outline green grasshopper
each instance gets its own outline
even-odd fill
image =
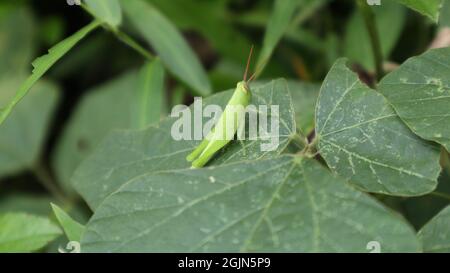
[[[192,153],[187,156],[187,161],[192,162],[192,168],[200,168],[207,164],[216,153],[231,141],[239,128],[244,125],[239,117],[242,117],[243,112],[250,102],[251,98],[251,93],[249,84],[255,77],[256,73],[251,76],[247,82],[247,76],[253,51],[253,47],[252,47],[248,58],[243,80],[237,83],[237,86],[224,111],[215,125],[215,126],[206,137]],[[234,111],[237,109],[242,109],[238,111]],[[232,122],[227,124],[230,120]]]

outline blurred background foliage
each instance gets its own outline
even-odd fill
[[[0,128],[0,213],[22,212],[49,217],[52,221],[50,202],[58,204],[83,224],[89,217],[91,212],[70,186],[70,177],[78,165],[111,130],[133,128],[133,110],[136,106],[140,71],[146,60],[139,54],[117,39],[111,31],[98,29],[81,42],[57,63],[18,105]],[[369,37],[361,15],[353,0],[305,0],[294,10],[287,9],[289,26],[278,43],[262,74],[260,80],[282,77],[289,79],[289,85],[295,104],[298,127],[307,133],[313,133],[314,103],[322,80],[336,59],[343,56],[350,58],[354,69],[366,83],[373,83],[375,69]],[[206,71],[214,93],[231,88],[242,79],[245,63],[250,48],[253,44],[258,56],[264,43],[272,43],[264,35],[275,4],[270,0],[147,0],[180,31]],[[90,23],[93,17],[79,6],[69,5],[64,1],[0,0],[0,106],[6,104],[30,71],[32,59],[47,52],[48,48]],[[446,2],[437,25],[430,19],[389,0],[383,0],[381,6],[374,8],[386,70],[391,70],[407,58],[424,52],[450,24],[450,5]],[[441,177],[438,191],[418,198],[376,197],[405,216],[418,229],[450,201],[450,165],[447,155],[443,152],[442,166],[447,169]],[[164,92],[155,105],[163,118],[173,105],[181,103],[189,104],[193,99],[193,91],[168,73],[164,82]],[[130,22],[132,18],[125,18],[122,29],[146,49],[154,53]],[[65,240],[61,239],[41,251],[56,251],[58,244]],[[270,52],[258,61],[262,63],[269,59]]]

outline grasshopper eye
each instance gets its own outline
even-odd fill
[[[250,92],[250,88],[247,82],[244,82],[243,87],[244,91],[249,92]]]

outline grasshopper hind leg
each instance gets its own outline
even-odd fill
[[[208,145],[210,140],[204,139],[193,152],[186,157],[186,160],[189,162],[191,162],[198,158],[200,155]]]

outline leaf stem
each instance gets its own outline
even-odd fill
[[[307,148],[308,143],[307,139],[301,134],[301,132],[296,133],[298,134],[293,135],[292,140],[299,148],[304,149],[306,146]]]
[[[446,149],[442,147],[442,151],[441,164],[444,169],[450,174],[450,155],[446,150]]]
[[[305,148],[298,154],[305,156],[309,158],[312,158],[319,154],[317,147],[318,139],[320,139],[316,136],[313,140],[312,142],[307,143],[307,145],[303,147]]]
[[[450,195],[448,194],[446,194],[441,192],[433,191],[435,192],[431,192],[430,195],[432,195],[443,198],[449,200],[450,200]]]
[[[103,28],[111,32],[121,41],[150,61],[154,59],[154,56],[147,50],[127,34],[123,32],[117,28],[110,26],[106,24],[102,24]],[[94,18],[97,19],[95,15],[86,5],[82,4],[81,7]]]
[[[154,59],[154,55],[152,54],[137,42],[127,34],[117,29],[113,30],[112,31],[118,39],[124,43],[150,61]]]
[[[368,33],[370,38],[372,49],[374,61],[376,69],[376,76],[379,81],[384,74],[383,67],[383,57],[381,45],[379,35],[378,29],[376,24],[375,15],[374,13],[365,0],[357,0],[357,4],[359,9],[363,16]]]

